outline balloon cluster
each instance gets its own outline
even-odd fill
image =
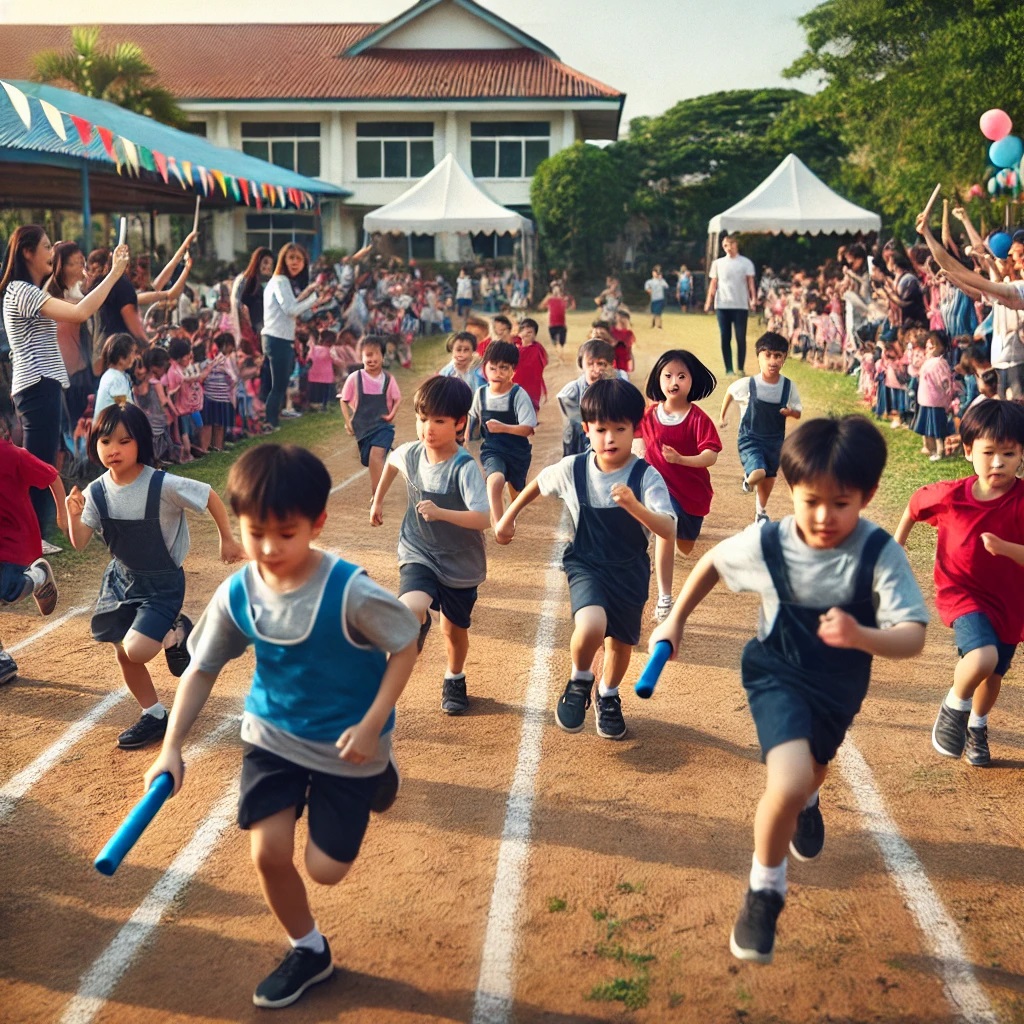
[[[1010,134],[1013,124],[1006,112],[997,108],[985,111],[980,117],[979,126],[982,133],[991,143],[988,150],[988,159],[996,170],[988,179],[987,192],[994,197],[1005,190],[1012,191],[1015,198],[1022,184],[1024,149],[1024,143],[1019,136]],[[985,194],[981,185],[975,184],[968,190],[971,197],[979,197]]]

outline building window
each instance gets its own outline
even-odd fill
[[[305,122],[294,123],[282,122],[243,122],[241,126],[243,152],[282,167],[310,177],[320,176],[320,124]]]
[[[269,247],[276,256],[282,246],[288,243],[295,242],[304,246],[310,255],[315,255],[316,241],[316,218],[313,213],[290,212],[248,213],[246,217],[246,249],[250,253],[259,246]]]
[[[507,260],[522,253],[522,235],[517,235],[493,233],[489,234],[475,233],[470,235],[472,250],[477,257],[481,258],[502,259]],[[511,206],[508,208],[532,221],[534,214],[529,206]]]
[[[207,136],[207,121],[189,121],[184,130],[188,133],[203,137]]]
[[[423,177],[434,167],[434,126],[432,122],[363,122],[356,125],[357,147],[357,178],[393,178],[406,179]]]
[[[471,163],[473,175],[478,178],[507,178],[520,179],[532,177],[540,163],[550,155],[550,122],[471,122]]]

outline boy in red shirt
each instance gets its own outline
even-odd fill
[[[0,492],[5,498],[0,504],[0,603],[11,604],[32,595],[41,614],[50,615],[56,606],[58,594],[50,564],[42,557],[42,543],[37,520],[30,499],[30,488],[48,488],[52,493],[56,507],[58,527],[67,533],[67,518],[64,488],[55,468],[7,440],[0,439]],[[13,658],[0,647],[0,684],[9,682],[17,676],[17,666]]]
[[[537,340],[538,326],[537,322],[530,318],[524,318],[519,325],[519,335],[513,340],[519,350],[519,358],[514,377],[514,382],[520,385],[531,399],[535,412],[539,412],[542,397],[546,396],[547,392],[544,376],[544,370],[548,363],[547,353],[542,343]]]
[[[960,659],[954,671],[953,684],[942,704],[932,732],[932,745],[940,755],[958,758],[966,751],[969,764],[982,767],[991,764],[987,730],[988,715],[998,698],[1002,678],[1010,666],[1017,645],[1024,637],[1024,484],[1018,477],[1024,458],[1024,405],[989,399],[972,406],[962,418],[961,433],[965,456],[974,466],[975,476],[923,486],[912,496],[894,538],[904,545],[916,521],[936,526],[938,535],[934,573],[936,606],[945,624],[953,628]]]
[[[615,368],[623,370],[629,373],[633,371],[635,366],[632,351],[636,341],[635,335],[631,328],[631,320],[630,315],[627,311],[620,309],[615,314],[614,327],[611,328],[610,333],[615,349]]]

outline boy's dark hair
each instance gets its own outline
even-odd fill
[[[534,331],[535,334],[539,333],[539,326],[536,320],[529,318],[524,318],[519,321],[519,329],[530,328]]]
[[[767,331],[758,338],[755,344],[755,354],[762,352],[773,352],[789,354],[789,344],[786,338],[777,332]]]
[[[867,497],[877,487],[887,459],[886,443],[880,431],[863,415],[849,414],[839,417],[816,418],[805,422],[786,437],[781,449],[780,468],[790,487],[824,478],[833,480],[841,486],[859,491]]]
[[[631,322],[631,315],[629,311],[620,307],[619,309],[616,309],[615,314],[616,318],[622,318],[626,320]]]
[[[216,345],[218,353],[224,352],[225,348],[235,349],[236,343],[234,335],[229,332],[219,332],[213,339],[213,343]]]
[[[132,335],[125,333],[119,333],[108,336],[103,345],[101,354],[104,368],[109,368],[131,355],[137,346],[137,342]]]
[[[630,422],[635,429],[640,425],[645,409],[645,402],[642,394],[633,384],[620,378],[598,380],[588,388],[580,402],[581,421],[585,423],[598,421],[610,423]]]
[[[980,376],[980,380],[986,387],[994,389],[998,388],[998,372],[993,369],[989,369],[982,372]]]
[[[324,464],[311,452],[300,446],[262,443],[244,452],[232,466],[228,474],[227,491],[231,507],[236,516],[246,515],[263,522],[271,515],[280,520],[296,515],[313,522],[325,511],[331,487],[331,478]]]
[[[107,407],[101,411],[92,426],[89,437],[87,448],[89,459],[96,464],[100,464],[97,447],[99,438],[110,436],[120,425],[124,426],[128,434],[137,443],[138,455],[137,460],[140,465],[154,466],[154,458],[152,429],[146,414],[132,403],[116,404]]]
[[[686,350],[677,349],[667,351],[660,356],[652,368],[646,384],[646,396],[654,401],[664,401],[666,397],[660,384],[661,375],[667,365],[675,361],[682,362],[686,367],[691,377],[691,384],[688,401],[698,401],[710,395],[717,385],[717,380],[713,373],[693,354]]]
[[[511,329],[511,321],[509,317],[501,314],[492,317],[492,323],[502,323],[510,329]]]
[[[967,346],[966,354],[973,364],[979,361],[984,362],[988,362],[990,357],[990,350],[988,345],[983,342],[975,342]]]
[[[386,346],[385,339],[379,335],[369,334],[364,336],[360,339],[358,348],[360,352],[367,348],[375,348],[380,352],[382,356],[385,354]]]
[[[439,375],[430,378],[420,385],[414,395],[413,402],[415,413],[431,417],[449,417],[456,421],[467,418],[473,399],[473,393],[470,387],[458,377],[448,377]]]
[[[192,346],[192,353],[194,362],[200,363],[206,360],[206,340],[201,340],[195,342]]]
[[[149,370],[155,367],[158,369],[164,369],[169,366],[170,360],[168,352],[156,344],[145,351],[142,358],[144,367]]]
[[[989,440],[998,444],[1013,443],[1024,445],[1024,406],[1016,402],[993,399],[986,399],[971,406],[963,415],[960,426],[961,441],[965,447],[970,447],[979,439]]]
[[[170,340],[167,347],[169,358],[175,361],[178,361],[192,352],[192,346],[190,340],[186,338],[176,337]]]
[[[461,331],[451,335],[446,343],[446,351],[450,353],[453,351],[455,343],[461,341],[465,341],[469,343],[475,351],[477,344],[477,340],[475,336],[467,331]]]
[[[485,350],[482,360],[482,364],[493,363],[491,364],[506,363],[514,367],[518,366],[519,356],[519,349],[513,342],[491,341]]]
[[[579,348],[577,356],[577,366],[582,369],[584,358],[603,359],[610,365],[614,364],[615,356],[614,346],[610,343],[598,338],[587,339]]]
[[[187,332],[191,334],[199,329],[199,319],[196,317],[183,317],[180,321],[180,327]]]

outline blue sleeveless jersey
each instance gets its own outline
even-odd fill
[[[300,738],[320,742],[335,742],[345,729],[360,722],[378,693],[387,662],[386,654],[378,648],[356,644],[348,635],[343,618],[350,582],[365,570],[338,558],[328,575],[308,632],[298,640],[277,640],[260,634],[253,620],[244,578],[249,566],[232,575],[229,585],[229,606],[233,621],[255,648],[256,666],[251,689],[245,700],[246,711]],[[381,733],[386,733],[394,727],[395,713],[393,709]]]

